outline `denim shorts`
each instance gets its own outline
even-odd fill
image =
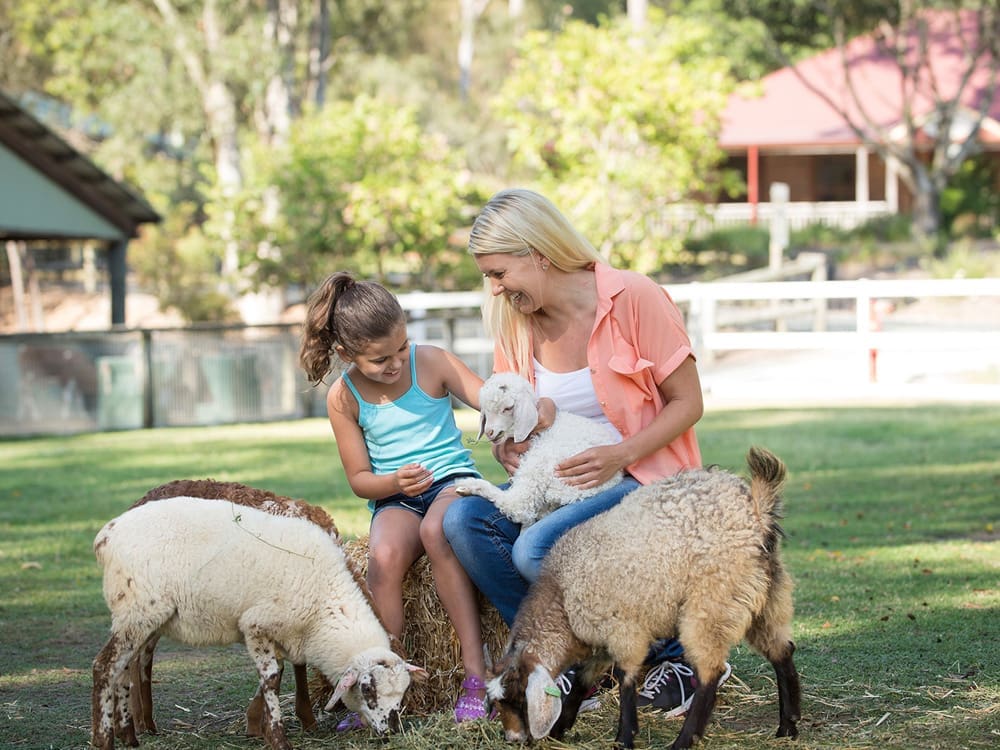
[[[428,489],[416,496],[408,496],[402,493],[398,493],[382,499],[368,503],[373,517],[383,510],[389,508],[400,508],[411,511],[422,517],[426,515],[428,510],[440,492],[462,478],[475,477],[479,476],[471,473],[461,473],[447,476],[432,483]]]

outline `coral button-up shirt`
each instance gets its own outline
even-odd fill
[[[666,291],[645,275],[598,263],[595,267],[598,301],[597,315],[587,348],[587,357],[596,395],[608,420],[627,439],[648,425],[665,405],[658,386],[693,353],[681,313]],[[643,484],[672,475],[683,469],[701,467],[701,455],[693,426],[667,445],[629,465],[626,470]],[[512,363],[507,362],[497,346],[495,353],[495,372],[516,370]]]

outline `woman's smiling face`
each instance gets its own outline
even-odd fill
[[[514,309],[524,314],[529,314],[539,309],[543,303],[545,278],[541,269],[538,256],[533,252],[526,255],[519,255],[512,253],[500,253],[476,255],[474,259],[479,269],[490,284],[491,292],[494,296],[505,295]]]

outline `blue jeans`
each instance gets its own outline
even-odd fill
[[[578,502],[559,508],[524,530],[505,516],[490,501],[478,496],[467,496],[456,499],[446,511],[443,523],[444,533],[465,570],[477,587],[496,608],[506,623],[511,626],[518,608],[530,585],[538,576],[543,558],[559,537],[572,527],[616,505],[627,494],[640,485],[633,477],[627,475],[622,482],[612,488]]]

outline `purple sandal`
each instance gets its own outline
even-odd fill
[[[353,731],[365,728],[365,724],[358,713],[354,712],[349,712],[346,717],[339,722],[336,726],[336,732],[344,732]]]
[[[486,717],[485,700],[486,686],[482,679],[474,675],[465,678],[461,685],[463,691],[455,705],[454,714],[456,723],[461,723]]]

